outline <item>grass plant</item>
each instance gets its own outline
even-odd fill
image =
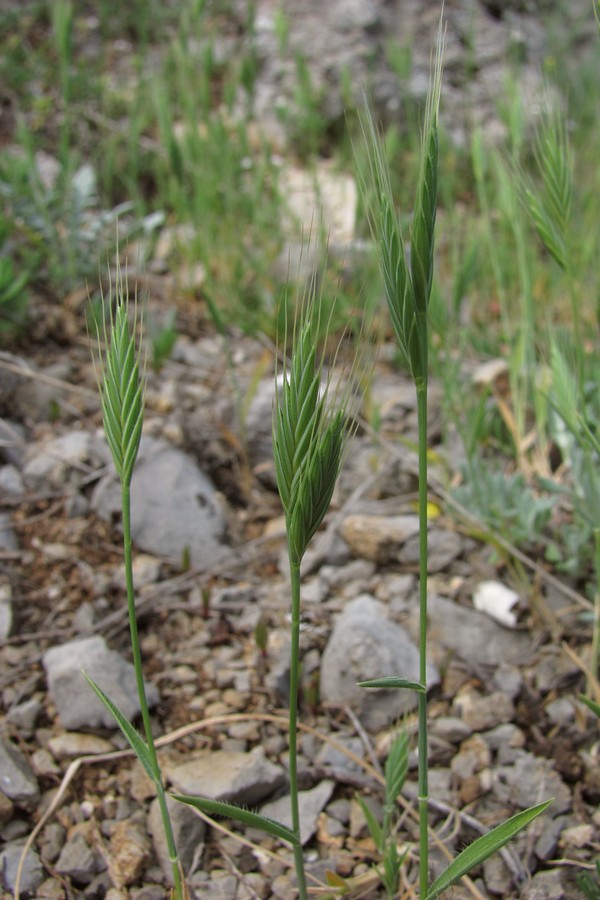
[[[109,332],[97,336],[104,338],[106,350],[100,362],[99,387],[101,392],[104,429],[121,487],[121,496],[124,560],[130,638],[144,737],[140,734],[90,676],[85,676],[98,697],[111,713],[149,776],[156,790],[171,864],[175,900],[184,900],[184,884],[173,832],[162,775],[157,755],[144,682],[142,658],[138,632],[133,575],[131,528],[131,482],[142,433],[144,414],[144,383],[141,375],[135,333],[135,317],[132,325],[129,314],[129,294],[127,282],[119,270],[115,287],[115,308],[113,313],[111,294],[108,299],[110,322]]]
[[[408,771],[409,747],[409,738],[406,729],[402,728],[392,742],[385,765],[385,789],[382,822],[379,821],[361,796],[357,796],[371,836],[382,859],[382,866],[377,870],[389,900],[393,900],[398,890],[401,867],[408,851],[401,852],[398,848],[398,844],[396,832],[397,804],[398,797],[404,785]]]
[[[297,768],[297,730],[300,665],[299,647],[300,641],[301,563],[310,542],[322,522],[330,502],[340,470],[349,427],[346,412],[347,397],[331,391],[329,380],[323,388],[323,358],[318,356],[316,335],[320,332],[322,308],[316,297],[316,289],[313,278],[308,297],[294,326],[291,360],[281,374],[281,385],[277,382],[277,398],[274,412],[273,447],[277,484],[285,516],[291,586],[291,638],[289,716],[289,766],[292,830],[297,839],[294,849],[295,865],[300,899],[305,900],[308,896],[301,840]]]
[[[395,675],[362,683],[362,687],[408,689],[417,691],[418,729],[419,886],[419,896],[432,900],[493,853],[548,807],[550,799],[512,817],[464,849],[433,882],[429,884],[428,765],[427,657],[427,600],[428,508],[427,485],[428,445],[427,423],[429,352],[428,310],[433,279],[438,169],[438,116],[442,84],[442,72],[445,34],[441,17],[424,119],[420,166],[410,234],[410,262],[407,257],[401,226],[396,209],[383,143],[368,109],[363,121],[363,134],[368,147],[369,179],[375,190],[375,201],[369,210],[372,230],[380,249],[380,264],[385,294],[396,339],[405,365],[414,383],[417,397],[419,486],[419,678],[416,683]],[[367,180],[363,177],[364,193],[368,195]]]

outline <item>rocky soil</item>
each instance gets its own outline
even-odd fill
[[[88,339],[55,340],[0,357],[2,416],[1,648],[2,732],[0,743],[0,813],[4,885],[10,897],[27,837],[36,829],[21,875],[21,896],[149,899],[167,896],[167,865],[151,785],[81,678],[84,667],[131,717],[138,709],[130,659],[115,481],[100,424],[99,405]],[[148,372],[147,413],[139,466],[133,486],[136,585],[145,669],[165,774],[172,788],[252,805],[285,822],[288,818],[285,708],[288,680],[288,590],[283,532],[270,455],[273,348],[265,341],[235,336],[230,345],[234,367],[208,325],[182,308],[183,334],[161,373]],[[431,480],[430,564],[430,676],[432,825],[440,837],[431,862],[435,866],[485,828],[545,797],[555,797],[549,811],[502,855],[489,860],[453,897],[578,897],[573,873],[593,860],[599,839],[597,729],[576,698],[586,683],[569,649],[585,654],[591,636],[581,617],[584,601],[531,560],[517,591],[505,562],[452,509],[435,470]],[[417,542],[415,460],[406,448],[416,439],[413,389],[385,361],[394,349],[383,347],[369,397],[381,411],[378,435],[361,423],[325,526],[307,557],[303,581],[303,728],[301,740],[302,833],[311,876],[322,885],[328,871],[360,879],[356,897],[383,897],[373,865],[379,860],[355,795],[381,808],[381,768],[399,719],[415,734],[413,707],[405,692],[365,693],[355,681],[390,673],[416,674]],[[294,897],[290,853],[269,838],[207,825],[183,806],[173,808],[191,891],[196,898]],[[411,774],[401,802],[407,811],[398,838],[409,847],[403,892],[415,881],[415,758],[411,755]],[[84,333],[77,312],[64,311],[56,333]],[[439,391],[432,385],[432,442],[440,438]]]

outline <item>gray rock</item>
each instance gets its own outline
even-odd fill
[[[344,775],[353,776],[362,774],[364,770],[360,764],[345,753],[328,743],[324,743],[315,758],[315,764],[320,768],[324,768],[327,774],[335,775],[336,780],[343,780]],[[363,759],[364,751],[363,742],[359,737],[336,735],[336,742],[359,758]]]
[[[494,772],[494,793],[503,802],[509,802],[519,809],[525,809],[550,798],[555,798],[548,810],[549,815],[556,816],[569,810],[572,804],[571,792],[558,773],[554,770],[552,760],[537,757],[525,751],[520,751],[513,765],[507,766],[498,766]]]
[[[132,720],[140,711],[134,670],[133,666],[114,651],[110,650],[102,636],[74,640],[48,650],[43,657],[43,664],[46,672],[49,694],[55,704],[63,726],[69,729],[100,727],[117,728],[115,720],[94,693],[83,677],[82,669],[100,686],[127,719]],[[151,685],[146,687],[149,706],[158,703],[158,691]]]
[[[8,513],[0,513],[0,552],[15,553],[18,549],[18,541],[14,530],[12,526],[11,518]]]
[[[145,438],[142,443],[131,486],[132,514],[131,528],[133,541],[145,552],[168,557],[177,563],[181,562],[184,551],[188,550],[193,566],[213,563],[220,552],[225,531],[225,522],[222,509],[213,486],[191,457],[160,439]],[[92,509],[107,521],[120,514],[121,506],[120,488],[115,474],[110,474],[101,480],[92,496]]]
[[[24,736],[28,736],[33,733],[37,718],[42,709],[42,702],[36,697],[32,697],[20,703],[11,706],[5,718],[19,729],[20,735]]]
[[[40,835],[37,843],[39,847],[42,857],[46,861],[53,862],[58,859],[65,842],[66,831],[63,825],[55,821],[50,821],[45,827]]]
[[[41,377],[25,378],[21,379],[14,392],[14,402],[15,408],[20,418],[27,422],[48,422],[53,418],[62,398],[63,392],[55,380],[68,382],[71,378],[72,370],[70,363],[65,360],[39,370]]]
[[[287,702],[289,698],[290,674],[290,655],[291,643],[289,632],[278,629],[269,633],[267,650],[268,666],[268,671],[265,677],[265,685],[280,701]]]
[[[195,813],[192,807],[167,797],[167,803],[179,857],[185,874],[189,873],[192,869],[196,855],[204,839],[206,828],[205,822]],[[148,816],[148,829],[153,841],[154,849],[166,879],[170,882],[172,877],[172,871],[160,810],[159,802],[156,797],[151,804]]]
[[[35,806],[39,797],[39,789],[37,780],[25,756],[17,747],[4,737],[0,735],[0,789],[16,805],[31,811]]]
[[[12,602],[12,588],[9,582],[0,585],[0,641],[5,640],[10,634],[12,627],[13,619]]]
[[[429,652],[433,661],[441,666],[451,653],[465,660],[484,665],[497,666],[503,663],[521,663],[531,658],[533,651],[533,644],[529,634],[504,628],[486,615],[471,608],[463,607],[451,601],[436,595],[430,595],[428,603],[428,616],[430,625],[428,637]],[[418,633],[418,610],[414,608],[407,621],[407,628],[416,640]]]
[[[461,719],[453,716],[442,716],[431,720],[430,725],[430,734],[454,744],[458,744],[470,736],[471,732],[471,728]]]
[[[251,465],[260,469],[266,468],[270,473],[267,482],[275,486],[272,446],[272,435],[273,409],[276,398],[276,387],[274,377],[269,377],[260,381],[249,405],[245,421],[245,425],[249,459]]]
[[[389,675],[396,675],[416,680],[418,676],[418,652],[404,629],[387,618],[384,606],[369,595],[362,595],[349,603],[337,619],[322,659],[320,684],[322,701],[333,706],[349,705],[368,728],[375,731],[385,726],[416,706],[416,695],[414,691],[398,690],[373,691],[358,687],[357,682]],[[430,687],[439,681],[437,669],[428,666],[428,679]]]
[[[4,887],[12,893],[15,889],[17,873],[23,850],[23,844],[17,841],[6,844],[0,853],[0,873],[2,874]],[[21,874],[20,885],[21,896],[34,895],[44,878],[44,871],[36,850],[30,849],[26,855]]]
[[[463,540],[459,534],[453,531],[437,529],[431,529],[428,535],[427,569],[430,574],[441,572],[447,568],[451,562],[459,556],[463,549]],[[416,535],[407,541],[400,551],[399,556],[400,563],[409,566],[417,566],[419,562],[419,537]]]
[[[481,731],[493,728],[501,724],[512,722],[514,714],[514,707],[510,698],[500,690],[484,696],[474,690],[468,689],[458,695],[455,699],[453,707],[460,712],[461,718],[472,731]]]
[[[221,870],[213,870],[209,873],[203,872],[196,873],[190,880],[190,884],[195,896],[202,898],[202,900],[230,900],[237,896],[238,881],[237,877]]]
[[[0,495],[15,497],[22,495],[25,491],[25,487],[19,470],[13,465],[9,464],[0,467]]]
[[[523,890],[527,892],[521,895],[524,899],[531,900],[563,900],[568,896],[562,884],[563,869],[555,868],[536,873],[530,883]]]
[[[330,798],[335,786],[335,782],[326,780],[321,782],[315,787],[309,790],[299,792],[298,798],[300,821],[300,832],[302,844],[307,843],[316,831],[319,816]],[[286,795],[261,807],[261,814],[273,819],[289,828],[292,828],[291,817],[290,795]]]
[[[72,431],[61,436],[32,445],[28,448],[26,461],[22,472],[24,482],[27,488],[32,490],[58,488],[63,488],[67,483],[76,484],[89,470],[90,464],[98,465],[101,461],[100,452],[92,434],[85,431]]]
[[[97,735],[75,732],[62,732],[48,739],[48,749],[56,760],[63,760],[74,759],[80,756],[108,753],[116,749],[110,742]]]
[[[551,820],[548,815],[544,814],[540,819],[540,831],[541,832],[534,846],[535,853],[538,859],[545,861],[553,857],[556,851],[561,834],[568,824],[570,819],[566,816],[559,816]]]
[[[223,751],[206,752],[193,757],[182,763],[165,765],[165,774],[177,791],[190,795],[196,795],[241,804],[254,804],[264,799],[285,782],[285,774],[282,768],[274,764],[267,759],[261,747],[256,747],[250,753]]]
[[[511,873],[504,861],[499,854],[494,854],[483,862],[484,882],[487,890],[496,896],[507,897],[510,895],[510,890],[513,884],[513,878]]]
[[[56,864],[56,869],[59,874],[68,876],[80,884],[89,884],[99,871],[99,856],[91,849],[82,834],[75,833],[64,845]]]
[[[397,560],[402,546],[412,537],[418,535],[419,529],[418,517],[414,515],[392,516],[353,514],[345,518],[340,527],[340,534],[357,557],[382,564]]]
[[[22,425],[10,420],[0,418],[0,458],[18,470],[21,468],[24,462],[25,446],[25,431]],[[4,388],[0,379],[0,388]],[[4,374],[6,370],[1,370]]]
[[[120,889],[131,884],[137,880],[150,858],[151,843],[144,825],[133,817],[117,821],[112,828],[108,850],[108,873],[113,884]]]

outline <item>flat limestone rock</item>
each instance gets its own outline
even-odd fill
[[[347,517],[342,523],[339,530],[340,534],[349,546],[355,556],[383,564],[398,558],[399,550],[411,537],[418,535],[419,527],[417,515],[389,516],[354,514]]]
[[[113,717],[96,696],[82,674],[82,669],[91,677],[130,721],[140,712],[134,667],[116,652],[109,649],[104,639],[100,635],[87,638],[77,639],[49,649],[43,656],[43,663],[46,673],[49,692],[55,704],[63,726],[68,729],[89,728],[101,726],[115,730],[117,725]],[[147,697],[150,707],[158,702],[158,691],[151,684],[147,689]]]
[[[214,486],[191,457],[162,439],[143,438],[131,485],[131,501],[132,507],[131,528],[133,543],[145,552],[168,558],[177,563],[181,563],[184,553],[189,552],[191,564],[199,566],[213,562],[223,548],[222,540],[225,533],[225,517]],[[108,520],[120,515],[121,505],[120,487],[116,475],[110,474],[100,481],[92,497],[92,509],[103,518]]]
[[[248,753],[222,750],[202,753],[182,763],[165,765],[165,774],[176,790],[184,794],[202,796],[234,803],[251,805],[261,801],[278,788],[285,782],[284,770],[267,759],[262,748],[258,747]]]
[[[493,620],[487,615],[472,608],[463,607],[454,602],[435,595],[430,595],[428,602],[429,631],[428,636],[428,655],[437,665],[441,665],[451,654],[481,665],[519,664],[531,659],[533,651],[533,642],[528,633],[505,628]],[[407,627],[414,639],[418,632],[418,610],[414,609],[407,621]]]

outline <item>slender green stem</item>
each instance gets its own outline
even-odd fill
[[[565,270],[568,286],[572,316],[577,380],[581,399],[583,402],[584,376],[584,365],[585,355],[580,308],[580,299],[577,292],[571,254],[567,251],[566,258],[566,265]]]
[[[297,725],[299,678],[300,594],[300,563],[290,560],[291,590],[291,641],[290,674],[289,721],[289,771],[292,823],[292,829],[296,836],[301,840],[298,792],[297,763]],[[294,847],[295,866],[300,900],[307,900],[307,891],[303,852],[301,843]]]
[[[596,587],[594,599],[594,616],[592,646],[591,672],[594,679],[598,679],[598,668],[600,660],[600,528],[594,528],[594,558],[596,578]]]
[[[183,889],[179,861],[160,768],[157,756],[152,730],[143,674],[141,653],[137,623],[133,577],[131,529],[131,508],[130,487],[128,483],[122,482],[122,518],[124,541],[124,557],[128,611],[132,652],[138,694],[144,731],[156,788],[172,871],[176,900],[183,900]]]
[[[423,685],[427,685],[427,555],[428,551],[427,480],[427,380],[422,385],[417,384],[417,402],[419,446],[418,450],[419,464],[419,650],[419,680]],[[418,763],[419,845],[420,897],[426,898],[428,890],[428,747],[427,692],[418,692]]]

